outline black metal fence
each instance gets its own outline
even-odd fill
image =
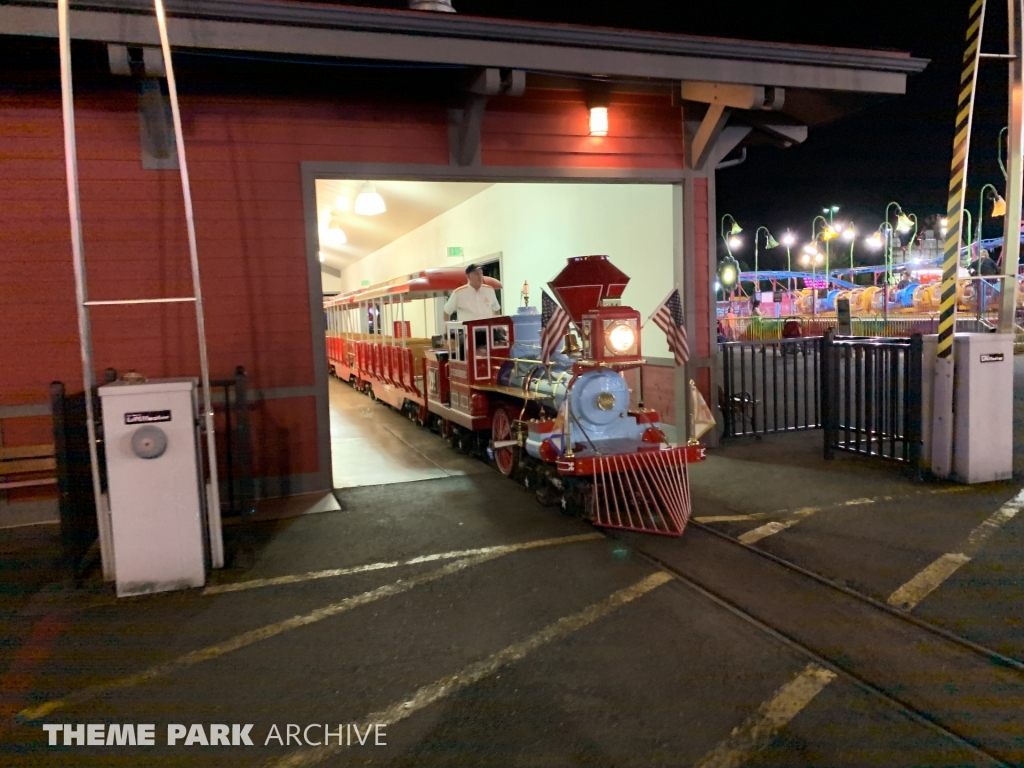
[[[718,396],[724,423],[724,438],[820,428],[821,424],[820,397],[820,366],[822,337],[721,343],[723,379],[723,387]]]
[[[221,512],[226,516],[237,515],[245,516],[253,513],[254,485],[252,474],[252,455],[249,411],[248,378],[244,367],[238,366],[232,379],[211,380],[210,384],[216,412],[221,412],[224,422],[217,425],[219,454],[218,461],[225,471],[223,477],[223,489],[226,493]],[[217,396],[217,390],[223,390],[223,396]]]
[[[904,462],[916,470],[920,465],[922,450],[922,383],[923,339],[919,333],[909,338],[835,338],[830,331],[824,338],[822,350],[822,404],[825,434],[825,459],[833,459],[835,451],[844,451]]]

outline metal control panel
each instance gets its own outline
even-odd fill
[[[99,388],[103,413],[104,439],[117,594],[123,596],[202,586],[205,582],[204,531],[195,379],[166,379],[137,383],[116,382]]]

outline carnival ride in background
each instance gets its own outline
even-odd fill
[[[680,536],[690,515],[687,465],[705,458],[702,445],[669,445],[656,411],[631,403],[631,391],[624,373],[642,367],[640,313],[620,303],[629,278],[603,256],[574,257],[548,285],[574,327],[546,362],[542,354],[542,315],[527,303],[513,315],[446,324],[444,335],[411,339],[404,305],[439,298],[466,282],[461,268],[425,270],[393,282],[325,299],[329,372],[356,389],[399,410],[419,424],[437,432],[462,451],[489,461],[504,475],[523,483],[544,502],[559,503],[564,511],[580,515],[599,526]],[[384,335],[385,319],[391,321],[392,335]],[[492,287],[501,288],[495,279],[484,278]]]
[[[724,301],[718,302],[718,316],[722,318],[756,315],[771,318],[797,317],[802,318],[835,316],[839,299],[849,299],[851,314],[855,316],[937,316],[940,307],[942,270],[941,259],[913,259],[909,263],[834,269],[827,275],[812,272],[782,271],[739,272],[735,288]],[[972,275],[965,266],[961,266],[957,287],[958,311],[983,315],[996,307],[996,300],[1001,289],[1001,280],[986,280],[984,275]],[[962,253],[977,258],[983,249],[991,250],[1002,245],[1002,237],[981,241]],[[1024,273],[1017,278],[1017,307],[1024,306]],[[888,282],[890,275],[895,282]]]

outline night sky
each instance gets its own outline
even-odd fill
[[[827,205],[841,206],[840,218],[851,217],[860,230],[874,231],[882,220],[885,205],[893,199],[922,218],[944,212],[949,178],[957,88],[970,0],[870,0],[814,4],[795,0],[755,3],[748,0],[718,0],[700,3],[659,0],[564,2],[554,0],[453,0],[456,9],[464,14],[619,27],[678,33],[837,46],[901,50],[932,61],[923,74],[908,78],[907,96],[889,98],[863,111],[810,131],[807,143],[790,149],[752,148],[745,164],[718,173],[718,213],[731,212],[749,234],[763,224],[778,236],[789,227],[803,240],[810,237],[811,219]],[[997,135],[1006,122],[1006,63],[993,60],[982,64],[970,162],[968,208],[977,210],[977,192],[986,181],[1003,185],[996,157]],[[1006,5],[989,2],[983,48],[994,53],[1006,51]],[[1002,224],[987,217],[985,236],[998,236]],[[874,261],[858,240],[857,260]],[[405,6],[405,2],[367,2],[373,5]],[[772,254],[784,260],[783,248]]]

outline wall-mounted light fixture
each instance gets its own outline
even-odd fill
[[[603,137],[608,135],[609,129],[609,122],[608,109],[607,105],[591,105],[589,111],[589,135],[597,137]]]

